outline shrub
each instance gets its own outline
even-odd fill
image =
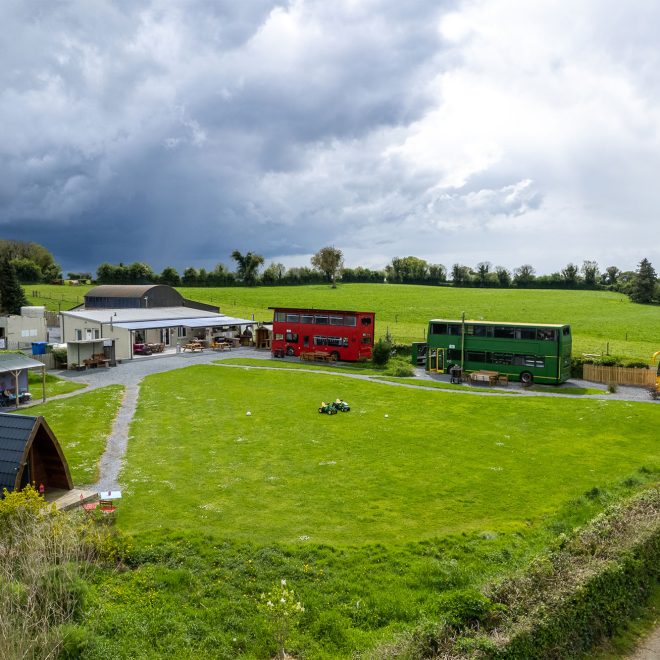
[[[395,377],[411,377],[415,375],[414,370],[411,365],[403,364],[398,364],[391,369],[390,368],[389,374]]]
[[[613,382],[611,382],[607,384],[607,391],[610,393],[616,393],[618,389],[618,385]]]
[[[380,339],[374,346],[372,352],[372,361],[377,366],[385,366],[390,359],[392,347],[390,343]]]

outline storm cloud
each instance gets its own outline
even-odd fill
[[[660,48],[653,30],[660,20],[656,3],[584,0],[565,7],[549,0],[477,0],[389,2],[385,0],[215,1],[10,1],[0,5],[3,65],[0,69],[0,236],[44,243],[67,270],[93,269],[102,261],[145,261],[157,268],[226,264],[233,249],[256,251],[288,265],[306,264],[317,248],[331,243],[345,251],[347,264],[383,267],[392,257],[412,254],[445,264],[489,261],[511,267],[529,262],[545,273],[587,258],[632,269],[643,256],[660,262],[657,223],[660,159]]]

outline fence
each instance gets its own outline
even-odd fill
[[[626,385],[642,387],[651,387],[655,385],[656,375],[654,369],[632,368],[583,364],[583,378],[588,381],[606,383],[614,383],[620,385]]]

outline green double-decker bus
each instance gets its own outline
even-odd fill
[[[559,384],[569,379],[570,375],[572,342],[570,325],[520,323],[437,319],[429,322],[427,338],[426,366],[429,371],[446,372],[453,365],[460,365],[464,372],[492,370],[511,379],[528,384],[534,382],[550,384]]]

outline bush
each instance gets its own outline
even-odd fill
[[[610,393],[616,393],[618,389],[618,385],[613,382],[611,382],[607,384],[607,391]]]
[[[388,373],[392,376],[401,378],[406,377],[411,377],[415,375],[414,370],[411,365],[403,364],[398,364],[390,369]]]
[[[374,346],[372,353],[372,360],[375,366],[385,366],[389,361],[391,354],[392,346],[391,344],[380,339]]]

